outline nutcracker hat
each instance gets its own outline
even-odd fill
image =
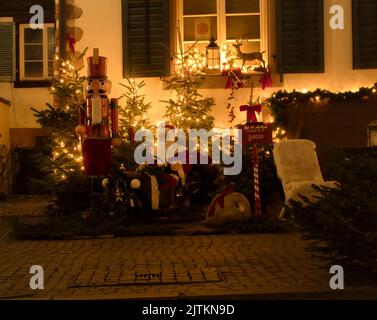
[[[107,58],[102,56],[99,56],[99,51],[98,49],[94,49],[93,56],[87,59],[88,63],[88,77],[91,78],[107,78]]]

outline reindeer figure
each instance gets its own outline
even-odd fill
[[[243,60],[243,62],[241,70],[242,70],[246,62],[246,61],[250,61],[257,60],[261,62],[264,68],[266,67],[265,64],[265,60],[263,59],[263,55],[265,52],[266,51],[261,52],[257,52],[245,53],[241,51],[241,46],[244,44],[241,39],[241,41],[236,40],[236,44],[233,44],[233,45],[237,50],[237,57],[242,60]]]

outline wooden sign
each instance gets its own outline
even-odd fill
[[[241,127],[243,131],[243,144],[245,145],[260,144],[272,144],[273,142],[272,125],[270,124],[256,123],[251,123],[244,125]]]

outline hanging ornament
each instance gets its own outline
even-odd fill
[[[68,33],[67,38],[67,40],[69,47],[72,58],[73,57],[75,53],[75,48],[76,40],[72,35],[71,37]]]
[[[117,184],[115,194],[116,198],[115,202],[117,203],[119,202],[123,202],[123,198],[124,194],[122,191],[122,190],[119,185],[119,181],[117,181]]]
[[[264,72],[264,73],[259,81],[260,85],[261,83],[261,87],[264,91],[267,87],[268,88],[272,87],[272,80],[271,76],[270,67],[267,67]]]

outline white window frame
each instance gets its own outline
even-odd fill
[[[193,15],[196,17],[217,17],[217,44],[222,48],[226,45],[230,45],[236,42],[233,40],[226,40],[226,16],[233,16],[260,15],[260,27],[261,39],[248,39],[248,41],[260,41],[260,51],[263,52],[264,50],[264,58],[266,62],[266,65],[268,65],[269,50],[268,28],[269,20],[268,22],[269,8],[269,0],[259,0],[260,8],[260,13],[246,13],[226,14],[226,0],[213,0],[217,2],[217,14],[213,14]],[[182,40],[184,37],[184,29],[183,0],[177,0],[177,19],[179,23],[179,27],[182,33]],[[186,41],[182,41],[187,44],[202,43],[209,43],[209,41]],[[224,57],[222,53],[222,58],[224,61]],[[177,49],[179,45],[177,42]]]
[[[46,80],[52,78],[48,74],[48,49],[49,45],[48,40],[48,30],[52,28],[55,29],[55,24],[51,23],[44,24],[43,33],[43,77],[26,77],[25,74],[25,59],[25,29],[31,29],[30,24],[20,24],[19,29],[19,61],[20,81],[40,81]]]

